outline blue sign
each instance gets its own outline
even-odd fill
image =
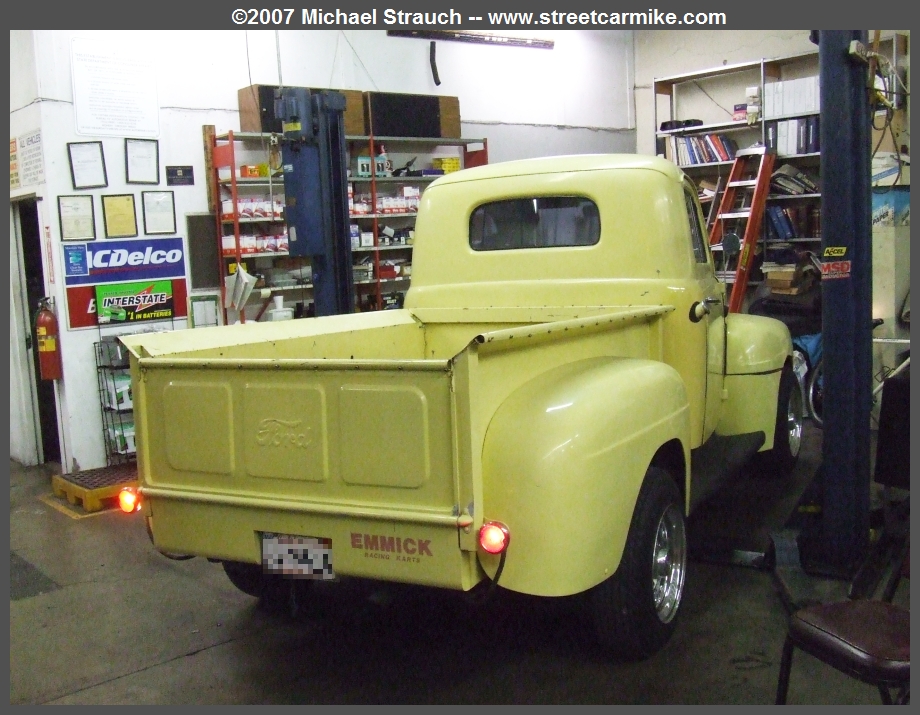
[[[194,185],[194,173],[193,166],[166,166],[166,182],[168,186],[181,185]]]
[[[145,280],[179,278],[185,277],[183,238],[144,238],[124,241],[98,241],[86,244],[64,246],[65,252],[65,284],[69,286],[127,282]]]
[[[65,278],[69,280],[72,277],[89,276],[89,271],[86,244],[81,244],[77,245],[63,245],[65,261],[64,269],[65,273]]]

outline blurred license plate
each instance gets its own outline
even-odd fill
[[[332,564],[332,551],[330,539],[269,533],[264,533],[262,537],[262,559],[264,572],[275,573],[291,578],[330,580],[335,579]]]

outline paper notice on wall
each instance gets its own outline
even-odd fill
[[[159,137],[159,113],[155,67],[150,60],[131,48],[124,46],[115,47],[100,39],[72,38],[72,70],[76,132],[81,135],[104,136]]]
[[[10,190],[19,189],[21,185],[19,175],[19,170],[17,150],[17,138],[10,138]]]
[[[19,178],[21,187],[34,186],[45,182],[41,130],[36,130],[27,134],[19,136],[17,142],[18,146],[17,150],[19,169]]]

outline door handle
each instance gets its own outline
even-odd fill
[[[693,322],[699,322],[704,316],[709,315],[712,311],[712,307],[724,303],[720,297],[707,297],[701,301],[695,302],[691,305],[689,319]]]
[[[32,335],[28,334],[25,337],[25,346],[27,351],[32,349],[32,341],[31,336]]]

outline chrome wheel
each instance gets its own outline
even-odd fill
[[[670,504],[662,515],[658,525],[654,546],[652,574],[654,607],[659,620],[663,623],[669,623],[677,613],[680,603],[684,582],[686,563],[686,532],[682,514],[674,504]]]

